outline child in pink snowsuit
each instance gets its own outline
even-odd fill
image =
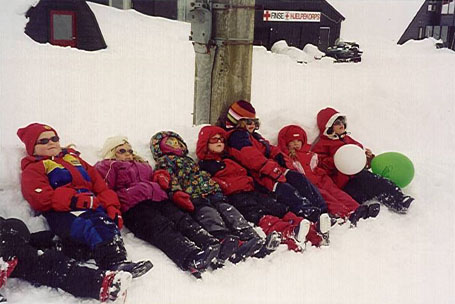
[[[288,125],[280,130],[278,137],[278,144],[281,150],[289,156],[292,161],[292,166],[307,177],[319,190],[326,201],[328,208],[330,214],[343,219],[349,218],[352,225],[356,225],[359,219],[365,219],[369,217],[376,217],[380,209],[380,205],[375,203],[368,206],[364,205],[359,205],[353,198],[343,191],[338,188],[324,170],[318,167],[318,157],[316,153],[310,152],[311,147],[307,142],[307,137],[306,133],[300,126],[294,125]]]

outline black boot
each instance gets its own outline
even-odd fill
[[[131,273],[132,277],[135,278],[139,277],[143,275],[149,271],[153,266],[153,264],[148,260],[143,260],[145,261],[133,262],[125,261],[117,264],[111,265],[109,269],[111,270],[118,271],[123,271]]]
[[[213,260],[218,256],[221,246],[220,244],[208,246],[205,250],[198,251],[194,254],[188,258],[187,266],[186,267],[190,272],[194,276],[199,279],[202,278],[201,274],[210,266]]]
[[[221,245],[218,256],[212,263],[211,268],[215,269],[223,267],[227,259],[230,258],[239,247],[239,237],[237,236],[232,235],[228,235],[221,239],[220,243]]]

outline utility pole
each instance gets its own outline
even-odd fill
[[[252,51],[254,31],[255,0],[193,0],[204,3],[200,4],[196,3],[197,8],[190,13],[190,20],[192,24],[192,31],[191,36],[196,54],[195,100],[193,124],[215,123],[220,115],[225,112],[232,103],[240,99],[250,100],[251,94],[252,64]],[[210,30],[206,29],[211,24]],[[208,34],[210,39],[206,39]]]

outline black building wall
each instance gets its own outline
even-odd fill
[[[177,0],[132,0],[132,8],[144,14],[163,17],[176,20],[178,17],[178,5]]]
[[[324,46],[333,46],[336,40],[340,37],[341,23],[345,18],[325,0],[256,0],[254,43],[256,45],[263,45],[269,50],[275,42],[281,40],[286,40],[289,45],[302,48],[309,43],[320,47],[320,28],[328,28],[330,32],[327,44]],[[132,5],[133,9],[145,14],[153,16],[159,16],[171,19],[178,19],[178,0],[132,0]],[[321,18],[320,22],[267,22],[263,21],[263,16],[264,10],[301,11],[312,11],[321,12]],[[88,0],[92,2],[103,3],[109,0]]]
[[[34,40],[40,43],[45,43],[50,42],[50,10],[56,10],[76,12],[76,27],[77,31],[76,36],[76,47],[83,50],[92,51],[106,48],[107,46],[94,14],[84,0],[42,0],[34,7],[32,7],[27,11],[26,16],[29,20],[25,28],[25,33]]]
[[[281,40],[286,40],[289,45],[302,48],[309,43],[319,46],[320,28],[329,28],[330,32],[328,46],[334,45],[336,40],[340,37],[341,23],[345,18],[325,0],[256,0],[255,29],[254,39],[256,45],[263,45],[269,50],[275,42]],[[320,22],[269,22],[263,21],[263,14],[264,10],[297,11],[312,11],[321,12],[321,18]]]
[[[400,38],[397,44],[402,44],[411,39],[417,40],[426,38],[427,37],[433,37],[437,39],[442,38],[441,34],[436,34],[443,32],[442,27],[447,27],[447,36],[446,40],[443,44],[444,46],[455,50],[455,14],[442,14],[441,9],[443,4],[442,0],[425,0],[415,16]],[[428,27],[431,32],[427,33]],[[437,32],[434,32],[436,26]]]

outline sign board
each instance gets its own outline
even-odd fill
[[[264,10],[263,17],[263,21],[268,22],[320,22],[321,14],[320,12],[294,11],[282,11],[268,10]]]

